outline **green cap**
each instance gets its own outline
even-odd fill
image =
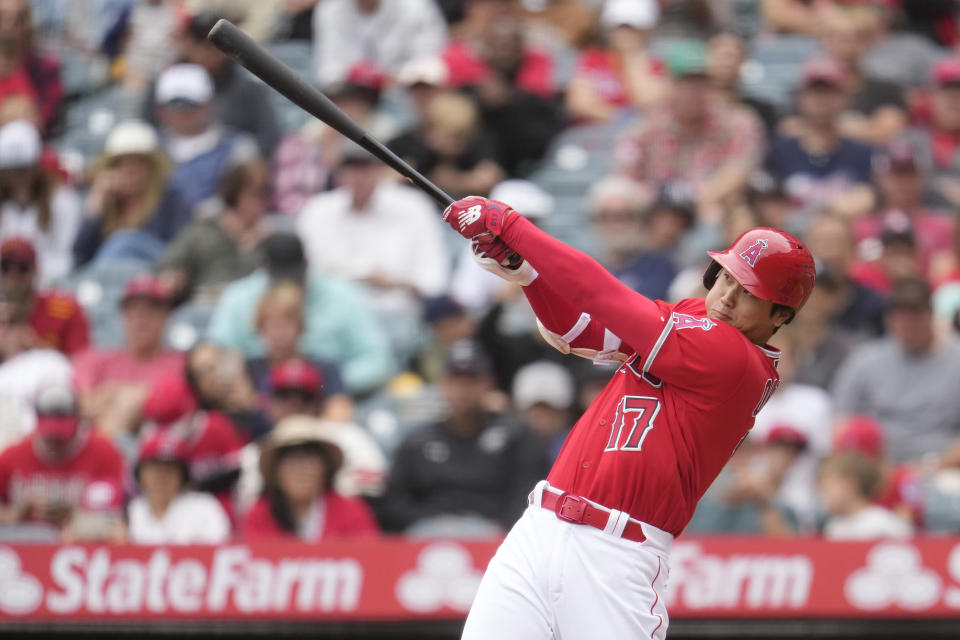
[[[669,44],[666,48],[663,56],[669,73],[674,77],[705,74],[707,69],[707,56],[706,49],[702,42],[695,40],[681,40]]]

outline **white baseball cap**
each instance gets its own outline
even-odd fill
[[[138,120],[130,120],[119,123],[110,133],[105,143],[104,153],[109,156],[117,156],[131,154],[150,154],[156,152],[159,147],[158,137],[154,128],[145,122]]]
[[[574,402],[574,381],[572,376],[566,368],[554,362],[541,360],[526,365],[518,370],[514,378],[512,392],[513,401],[517,409],[523,411],[537,404],[542,403],[559,410],[569,409]]]
[[[398,84],[409,87],[418,84],[425,84],[437,87],[443,87],[447,85],[449,78],[449,70],[442,58],[430,56],[412,59],[403,65],[398,72],[397,79]]]
[[[508,204],[525,217],[534,220],[543,219],[547,217],[553,212],[554,200],[552,196],[531,181],[519,179],[508,179],[497,184],[490,192],[490,199],[497,200]]]
[[[37,127],[27,120],[14,120],[0,127],[0,168],[6,169],[36,166],[40,158],[42,149],[42,143]]]
[[[156,86],[156,100],[158,104],[168,104],[175,101],[180,101],[197,104],[205,104],[213,98],[213,86],[209,75],[205,69],[197,64],[174,64],[159,75]]]
[[[643,30],[654,28],[659,20],[659,6],[655,0],[607,0],[600,17],[600,23],[604,29],[611,29],[624,25]]]

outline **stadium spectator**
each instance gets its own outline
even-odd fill
[[[850,94],[848,109],[841,120],[840,129],[843,136],[873,144],[882,144],[891,140],[903,131],[907,124],[907,106],[902,90],[894,83],[867,76],[862,66],[863,57],[872,43],[877,26],[875,10],[867,5],[846,7],[829,13],[824,23],[824,30],[821,40],[827,53],[843,66],[846,76],[846,91]]]
[[[622,110],[632,108],[643,110],[651,107],[663,98],[666,89],[662,62],[649,53],[647,44],[659,16],[659,4],[654,0],[613,0],[604,4],[599,19],[604,41],[603,45],[586,48],[579,56],[566,91],[566,106],[571,119],[584,122],[605,122]]]
[[[510,285],[498,277],[484,270],[477,262],[471,249],[467,245],[457,257],[449,290],[456,302],[473,311],[487,310]],[[499,201],[510,202],[519,213],[539,226],[546,224],[554,210],[554,198],[542,188],[531,181],[519,179],[508,179],[496,185],[490,193],[491,198]]]
[[[291,413],[308,413],[325,419],[349,421],[353,418],[354,407],[336,364],[323,360],[304,361],[299,350],[299,343],[305,329],[303,288],[292,282],[282,282],[267,290],[258,302],[256,314],[256,328],[265,349],[265,357],[247,359],[246,368],[258,393],[271,395],[271,416],[275,422]],[[278,402],[285,391],[306,392],[311,411],[276,411]],[[283,367],[288,363],[294,365],[288,370]]]
[[[39,128],[46,138],[56,134],[60,124],[63,95],[60,61],[50,53],[41,52],[34,39],[31,6],[29,0],[4,0],[0,7],[0,39],[4,45],[0,51],[0,100],[11,95],[24,95],[37,105],[40,117]]]
[[[133,278],[126,284],[121,302],[121,308],[125,337],[124,345],[118,350],[105,350],[94,347],[76,355],[73,360],[81,412],[107,434],[113,435],[137,428],[142,405],[151,384],[164,375],[183,372],[184,358],[182,353],[165,349],[163,338],[171,308],[171,292],[164,282],[151,275],[145,274]]]
[[[117,125],[107,137],[102,154],[92,167],[92,183],[85,205],[85,214],[73,246],[75,264],[82,265],[95,258],[99,261],[134,260],[152,263],[162,255],[164,246],[189,222],[191,216],[186,203],[178,189],[169,179],[171,167],[168,159],[160,150],[157,134],[148,124],[137,121],[126,121]]]
[[[823,22],[828,14],[832,9],[833,0],[810,3],[803,0],[762,0],[761,7],[764,23],[773,31],[779,33],[817,35],[821,34]]]
[[[356,285],[325,275],[317,270],[308,270],[302,244],[296,235],[278,233],[267,237],[263,243],[264,266],[250,275],[235,282],[225,289],[218,302],[208,326],[207,336],[213,343],[238,349],[248,357],[263,357],[265,348],[256,332],[256,313],[258,302],[270,286],[281,282],[292,281],[301,285],[306,293],[303,306],[304,330],[300,339],[301,351],[306,356],[333,362],[340,366],[344,382],[351,394],[370,392],[386,381],[393,371],[394,363],[386,335]]]
[[[450,346],[460,340],[471,337],[475,334],[476,322],[464,307],[453,298],[447,295],[426,299],[424,306],[424,322],[430,330],[431,336],[419,352],[415,371],[428,383],[436,383],[443,375],[446,360]]]
[[[928,83],[930,69],[944,54],[943,50],[932,41],[917,31],[902,27],[900,12],[904,7],[902,2],[898,8],[885,3],[870,3],[863,5],[872,9],[875,15],[872,45],[863,56],[862,63],[864,71],[868,76],[894,83],[909,92],[925,88]],[[929,6],[935,3],[922,3],[918,6]],[[912,3],[908,3],[912,9],[918,7]]]
[[[915,144],[923,166],[928,168],[931,173],[927,187],[931,192],[924,195],[931,204],[953,208],[960,206],[960,180],[956,176],[960,161],[960,68],[960,57],[949,57],[940,60],[932,68],[929,122],[915,127],[910,133],[910,137]]]
[[[758,169],[751,174],[747,181],[744,197],[745,204],[755,212],[761,226],[768,226],[776,228],[787,228],[792,208],[792,204],[782,182],[764,169]]]
[[[216,111],[214,101],[214,86],[206,69],[200,65],[183,63],[170,67],[158,76],[155,94],[163,148],[175,165],[170,181],[183,197],[185,210],[188,216],[194,216],[198,205],[215,195],[217,186],[223,174],[232,166],[259,159],[259,151],[255,142],[250,136],[223,123]]]
[[[830,540],[867,540],[879,538],[897,538],[910,537],[913,533],[912,525],[888,509],[877,504],[873,501],[880,489],[881,477],[880,465],[877,461],[855,453],[840,453],[827,458],[821,466],[819,481],[819,494],[828,516],[823,529],[824,536]]]
[[[449,259],[435,205],[422,193],[392,179],[383,164],[353,141],[345,143],[337,177],[342,186],[332,191],[320,194],[308,201],[297,220],[297,230],[312,265],[326,272],[362,283],[368,288],[372,308],[378,313],[389,336],[395,355],[403,360],[412,356],[418,346],[422,329],[420,299],[442,293],[446,289],[450,271]]]
[[[89,329],[85,312],[69,292],[56,289],[40,289],[36,288],[37,276],[37,256],[32,244],[26,238],[9,237],[0,244],[0,295],[4,300],[19,306],[33,332],[29,343],[34,346],[57,349],[69,357],[88,347],[89,342]]]
[[[34,330],[29,324],[27,307],[20,302],[11,300],[0,290],[0,448],[30,432],[34,427],[36,420],[33,404],[39,390],[50,383],[70,381],[72,374],[72,368],[69,361],[61,352],[48,348],[40,348]]]
[[[135,97],[142,99],[142,93],[148,89],[153,79],[165,68],[176,61],[177,48],[170,46],[176,36],[181,17],[178,5],[164,0],[148,0],[133,3],[126,20],[126,33],[122,47],[123,69],[122,86]]]
[[[300,130],[287,134],[280,143],[273,158],[273,176],[274,210],[292,216],[298,215],[308,200],[316,194],[334,187],[334,171],[340,160],[340,156],[345,137],[333,128],[318,120],[310,119]],[[368,62],[359,62],[350,68],[346,79],[323,86],[323,93],[348,116],[381,140],[385,134],[392,135],[391,125],[381,114],[378,108],[386,79],[382,70]]]
[[[414,128],[423,124],[427,117],[428,109],[434,97],[444,91],[447,87],[449,79],[449,71],[445,62],[439,57],[425,57],[411,60],[402,67],[397,75],[396,82],[404,91],[410,102],[412,123]]]
[[[205,14],[220,15],[229,19],[252,38],[263,43],[270,41],[274,35],[283,10],[283,3],[263,2],[256,0],[186,0],[185,5],[187,10],[195,16],[195,20]],[[212,27],[216,20],[208,19],[210,26],[207,31]]]
[[[81,201],[74,190],[62,184],[58,175],[40,164],[43,151],[39,134],[34,125],[25,120],[15,120],[0,127],[0,239],[15,236],[29,238],[38,254],[38,279],[44,284],[63,278],[70,272],[73,260],[71,249],[80,224],[82,213]]]
[[[539,360],[530,363],[519,369],[514,377],[511,396],[513,405],[537,436],[544,442],[545,465],[552,466],[574,422],[572,411],[575,399],[575,386],[573,376],[563,365],[551,361]]]
[[[800,217],[791,223],[802,227],[811,213],[825,208],[844,217],[855,217],[869,212],[874,207],[874,196],[871,187],[871,147],[846,137],[841,130],[842,115],[847,106],[847,73],[839,63],[831,59],[819,58],[804,63],[796,99],[798,116],[786,134],[773,141],[766,160],[766,167],[776,178],[782,180],[787,191],[796,204]]]
[[[850,278],[884,295],[888,295],[897,280],[923,276],[920,260],[916,230],[907,214],[899,211],[893,211],[884,216],[879,239],[880,250],[877,256],[875,243],[866,243],[865,250],[861,252],[866,258],[855,263],[851,268]]]
[[[224,208],[215,217],[195,219],[174,238],[159,262],[154,268],[170,285],[178,299],[189,298],[214,301],[229,283],[252,272],[262,260],[258,252],[260,243],[267,234],[267,226],[264,218],[269,200],[268,166],[262,162],[239,164],[228,168],[220,180],[217,192]]]
[[[127,508],[127,541],[136,544],[162,545],[177,544],[216,544],[225,542],[229,538],[231,526],[229,518],[217,500],[208,494],[189,490],[190,473],[189,456],[184,442],[173,435],[162,431],[157,431],[144,439],[138,453],[134,476],[142,492],[130,501]]]
[[[392,75],[396,75],[405,62],[418,57],[438,55],[446,44],[446,25],[435,3],[429,0],[328,0],[317,6],[313,16],[313,30],[316,73],[321,86],[344,79],[352,66],[363,59],[373,62]]]
[[[734,33],[722,32],[710,38],[707,43],[707,57],[706,72],[710,81],[712,94],[722,102],[730,106],[740,106],[750,111],[761,121],[768,136],[774,131],[777,123],[778,115],[773,105],[761,99],[743,94],[740,88],[741,73],[746,56],[746,43]]]
[[[487,536],[502,533],[525,507],[529,488],[546,470],[542,447],[528,427],[514,423],[504,415],[488,412],[484,404],[486,394],[492,389],[491,364],[476,343],[466,340],[452,345],[444,379],[439,383],[450,412],[446,419],[410,433],[395,452],[383,504],[382,519],[386,528],[415,535],[440,535]]]
[[[478,108],[470,98],[458,92],[447,91],[434,95],[427,107],[420,126],[393,139],[388,146],[393,151],[445,191],[456,198],[471,194],[488,195],[493,186],[503,179],[503,171],[497,162],[495,150],[490,139],[481,129]]]
[[[883,425],[890,460],[894,462],[917,461],[927,455],[942,453],[957,441],[960,434],[960,397],[950,389],[960,374],[960,344],[955,337],[934,329],[929,286],[921,279],[909,279],[896,284],[889,298],[886,318],[889,337],[865,344],[853,352],[838,372],[833,385],[833,393],[838,413],[846,415],[864,413],[878,417]]]
[[[46,523],[60,529],[67,540],[116,539],[122,536],[122,526],[119,516],[121,506],[124,466],[122,458],[111,442],[78,416],[75,397],[68,385],[55,384],[42,389],[36,397],[37,424],[33,432],[0,453],[0,524]]]
[[[866,241],[881,239],[884,228],[909,227],[915,239],[920,271],[926,277],[930,277],[932,264],[950,262],[949,255],[953,253],[953,241],[957,227],[955,218],[945,211],[933,210],[923,205],[923,195],[926,173],[912,143],[907,140],[898,140],[887,146],[875,159],[873,165],[874,180],[880,197],[880,208],[871,215],[853,221],[853,230],[857,241],[862,247]]]
[[[614,153],[614,170],[635,180],[651,183],[685,180],[692,185],[701,218],[713,223],[719,222],[719,204],[742,188],[751,172],[760,162],[763,152],[763,132],[759,122],[751,113],[732,109],[714,100],[704,99],[708,92],[706,51],[701,43],[694,41],[672,42],[665,52],[666,65],[672,79],[667,100],[618,141]]]
[[[327,538],[377,535],[378,527],[372,512],[361,499],[342,496],[333,488],[335,479],[343,464],[344,453],[321,421],[304,416],[294,416],[281,421],[270,435],[260,454],[260,470],[265,482],[264,493],[245,516],[240,532],[247,539],[287,537],[313,542]]]
[[[831,316],[833,322],[850,332],[877,335],[883,333],[883,318],[884,304],[883,297],[878,292],[851,278],[856,252],[856,248],[851,224],[839,216],[828,214],[819,214],[811,220],[805,237],[806,243],[812,254],[830,274],[834,280],[829,284],[830,291],[835,294],[837,303]],[[814,314],[808,314],[808,318],[815,320]]]
[[[557,90],[554,80],[553,60],[550,55],[527,45],[523,25],[517,13],[518,3],[503,3],[498,0],[480,0],[469,3],[470,11],[485,4],[501,5],[505,13],[482,28],[475,28],[480,22],[467,21],[472,27],[464,32],[463,37],[451,43],[443,55],[449,70],[449,82],[452,87],[469,89],[479,104],[485,129],[493,138],[498,154],[498,163],[510,177],[522,177],[531,171],[533,165],[541,159],[553,137],[558,133],[562,125],[562,116],[554,101]]]

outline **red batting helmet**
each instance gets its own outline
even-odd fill
[[[703,275],[703,284],[709,290],[713,285],[722,268],[726,269],[746,290],[756,297],[799,310],[807,300],[814,286],[816,277],[813,257],[807,248],[795,237],[778,229],[762,227],[749,230],[743,234],[725,251],[709,251],[708,255],[714,260]]]

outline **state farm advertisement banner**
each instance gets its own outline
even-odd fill
[[[334,542],[318,545],[286,543],[197,547],[73,546],[0,546],[0,622],[122,620],[235,620],[239,619],[330,620],[417,620],[462,618],[468,609],[485,566],[496,549],[497,542],[415,542],[386,538],[380,541]],[[956,617],[960,611],[960,538],[837,544],[813,540],[788,541],[713,538],[677,541],[671,556],[668,601],[672,618],[757,618]]]

